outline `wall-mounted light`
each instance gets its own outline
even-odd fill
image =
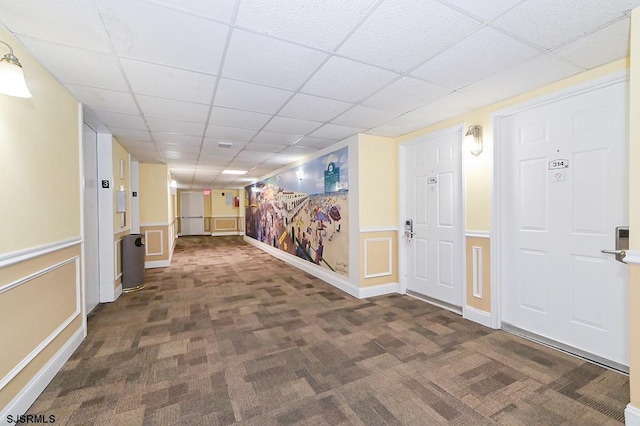
[[[24,98],[31,98],[32,96],[27,86],[21,64],[16,56],[14,55],[13,50],[10,45],[3,41],[0,41],[0,44],[4,45],[9,49],[9,53],[5,54],[0,60],[0,93],[3,93],[12,96]]]
[[[480,154],[483,150],[482,129],[481,125],[470,125],[465,135],[466,139],[470,140],[469,141],[471,155],[472,154],[476,156]]]
[[[174,179],[172,179],[170,183],[170,187],[173,188],[177,188],[177,181]]]

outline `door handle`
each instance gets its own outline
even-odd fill
[[[602,253],[610,254],[614,254],[617,261],[621,262],[626,264],[627,263],[623,260],[626,256],[626,251],[624,250],[601,250]]]

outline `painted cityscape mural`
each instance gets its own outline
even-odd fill
[[[245,234],[250,237],[345,276],[349,274],[349,256],[348,225],[349,221],[348,202],[348,147],[345,147],[249,186],[245,188],[246,222]]]

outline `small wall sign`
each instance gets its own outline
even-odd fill
[[[429,177],[428,180],[428,184],[437,184],[437,177]]]
[[[109,180],[102,180],[101,182],[103,190],[104,189],[108,189],[110,187],[110,183]]]
[[[556,159],[549,162],[549,170],[552,170],[565,169],[569,168],[569,160],[567,159]]]

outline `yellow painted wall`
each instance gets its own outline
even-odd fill
[[[31,99],[23,99],[0,94],[0,205],[0,254],[11,252],[80,236],[80,178],[79,155],[79,103],[8,33],[0,28],[0,39],[9,43],[22,63],[29,88],[33,95]]]
[[[640,170],[638,166],[640,162],[640,118],[640,9],[635,9],[632,13],[631,25],[630,72],[629,139],[630,144],[629,155],[629,188],[630,192],[629,199],[630,210],[629,215],[630,221],[630,248],[635,251],[640,250],[640,192]],[[630,276],[629,283],[630,293],[629,298],[630,376],[631,405],[640,410],[640,309],[640,265],[630,265]]]
[[[166,224],[173,220],[172,213],[173,206],[169,202],[171,195],[169,190],[168,167],[162,164],[157,164],[139,163],[139,189],[140,221],[141,225],[148,223],[161,223]]]
[[[9,33],[0,28],[0,39],[10,44],[21,61],[32,98],[22,99],[0,94],[0,220],[0,254],[13,263],[12,253],[80,238],[81,233],[79,104]],[[80,271],[81,252],[79,243],[70,247],[55,249],[50,253],[39,256],[32,256],[0,268],[0,343],[0,378],[13,377],[0,391],[0,412],[5,408],[52,359],[61,348],[82,331],[83,306],[79,303],[82,278]],[[15,371],[18,366],[17,375],[6,376],[7,372]],[[44,344],[49,336],[53,336],[49,343]]]
[[[235,217],[239,216],[239,208],[235,206],[235,199],[239,194],[238,189],[223,189],[219,190],[211,190],[211,215],[215,217],[218,216],[226,216]],[[229,194],[233,197],[231,205],[227,205],[226,201]]]
[[[359,223],[360,229],[367,228],[398,227],[398,149],[397,142],[391,138],[370,135],[360,134],[358,140],[358,171]]]
[[[130,197],[131,193],[130,178],[130,155],[122,145],[114,137],[112,146],[113,156],[113,165],[114,187],[113,191],[114,201],[114,231],[118,231],[130,228],[131,216],[131,201]],[[126,194],[126,217],[123,224],[120,213],[116,213],[116,191],[124,190]],[[120,161],[123,161],[123,178],[120,177]]]

